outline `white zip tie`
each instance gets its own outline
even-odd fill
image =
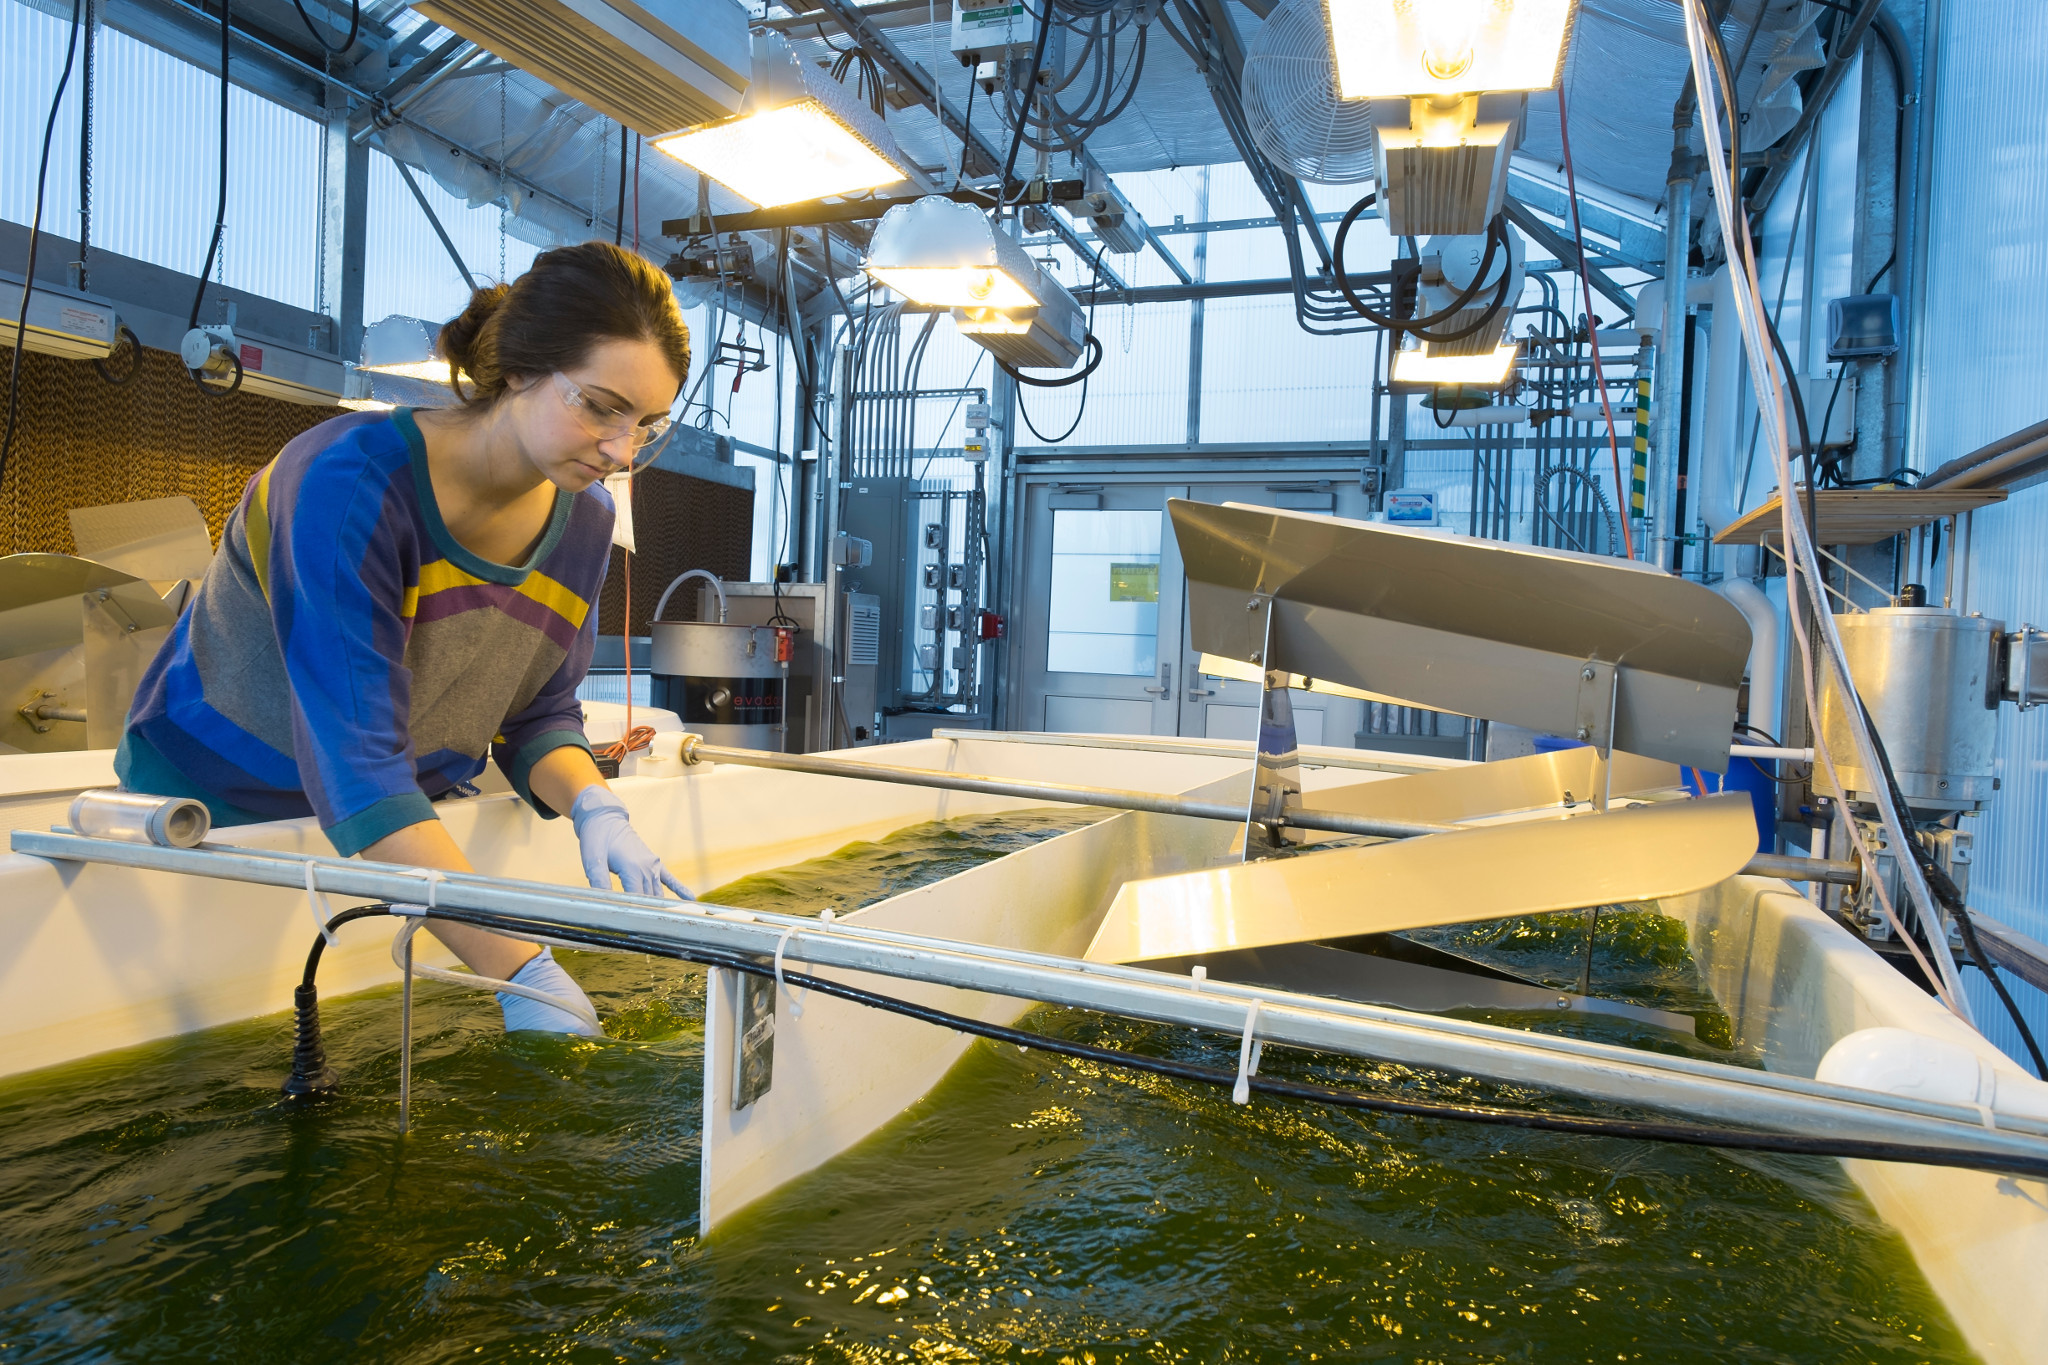
[[[324,893],[318,890],[315,883],[318,863],[310,857],[304,864],[304,881],[308,909],[316,924],[317,929],[329,947],[335,946],[336,941],[328,923],[333,913]]]
[[[1249,1077],[1256,1074],[1260,1047],[1254,1038],[1254,1031],[1260,1011],[1260,1002],[1255,999],[1248,1006],[1242,1038],[1236,1083],[1232,1093],[1232,1102],[1238,1105],[1248,1105],[1250,1096]]]
[[[1203,985],[1207,978],[1207,969],[1205,965],[1197,964],[1191,968],[1191,977],[1192,981],[1191,990],[1197,993],[1201,991]]]
[[[803,1005],[785,983],[783,969],[783,961],[785,949],[795,931],[795,925],[787,926],[778,938],[773,959],[774,977],[778,993],[787,994],[790,1000],[790,1011],[792,1019],[801,1018],[803,1014]]]

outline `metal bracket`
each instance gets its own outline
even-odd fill
[[[1611,753],[1618,677],[1618,665],[1589,657],[1581,668],[1575,708],[1575,738],[1592,745],[1604,760]]]
[[[1304,830],[1294,826],[1276,823],[1276,819],[1302,807],[1299,747],[1288,689],[1291,677],[1283,669],[1263,668],[1259,726],[1245,828],[1244,859],[1249,862],[1289,854],[1307,838]],[[1247,605],[1248,613],[1257,613],[1264,626],[1253,662],[1271,658],[1271,598],[1255,597]]]

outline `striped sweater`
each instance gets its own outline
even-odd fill
[[[223,535],[219,553],[195,597],[143,677],[116,766],[129,789],[203,798],[222,824],[315,815],[340,854],[351,856],[398,829],[435,817],[429,800],[482,773],[487,750],[523,797],[550,818],[527,784],[534,762],[564,744],[587,747],[576,690],[592,660],[598,596],[607,564],[614,507],[602,489],[558,494],[547,530],[523,567],[486,562],[457,544],[440,516],[419,431],[409,411],[341,416],[298,436],[252,480]]]

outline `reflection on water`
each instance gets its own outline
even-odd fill
[[[695,1236],[702,974],[670,963],[568,953],[615,1036],[607,1042],[497,1033],[496,1009],[466,991],[419,986],[413,1137],[394,1137],[396,990],[327,1002],[323,1012],[344,1095],[312,1110],[278,1103],[289,1038],[283,1014],[0,1083],[0,1361],[500,1361],[1201,1361],[1291,1359],[1439,1361],[1959,1361],[1971,1358],[1902,1248],[1832,1164],[1377,1117],[1267,1101],[1234,1107],[1223,1092],[982,1043],[934,1094],[863,1146],[755,1206],[701,1245]],[[1076,826],[1087,814],[1058,812],[928,825],[718,891],[720,901],[789,910],[865,904]],[[1603,990],[1686,1012],[1710,1010],[1666,921],[1606,914],[1594,962]],[[1435,931],[1437,943],[1531,976],[1576,978],[1582,916]],[[1265,1072],[1430,1095],[1536,1102],[1533,1092],[1269,1049]],[[1042,1008],[1025,1026],[1106,1045],[1234,1065],[1237,1042]],[[1539,1020],[1599,1035],[1723,1057],[1708,1044],[1596,1017]]]

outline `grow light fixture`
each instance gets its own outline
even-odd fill
[[[978,208],[933,195],[888,210],[875,230],[865,268],[871,277],[920,305],[968,310],[971,319],[991,329],[1002,316],[1040,305],[1040,276],[1035,262],[1016,240],[998,230]]]
[[[453,388],[450,364],[438,353],[439,324],[401,315],[391,315],[365,329],[359,362],[351,368],[343,406],[372,410],[399,405],[434,408],[455,406],[459,400]]]
[[[782,35],[764,31],[753,39],[753,78],[736,116],[654,138],[655,148],[707,175],[759,207],[767,208],[869,190],[905,180],[908,161],[882,119],[838,82],[800,61]]]
[[[1395,359],[1393,378],[1401,383],[1437,385],[1460,384],[1493,387],[1504,383],[1519,348],[1511,342],[1499,346],[1489,352],[1473,355],[1432,354],[1432,347],[1426,343],[1401,349]]]
[[[1574,0],[1324,0],[1340,98],[1456,97],[1473,93],[1541,90],[1555,85]]]

